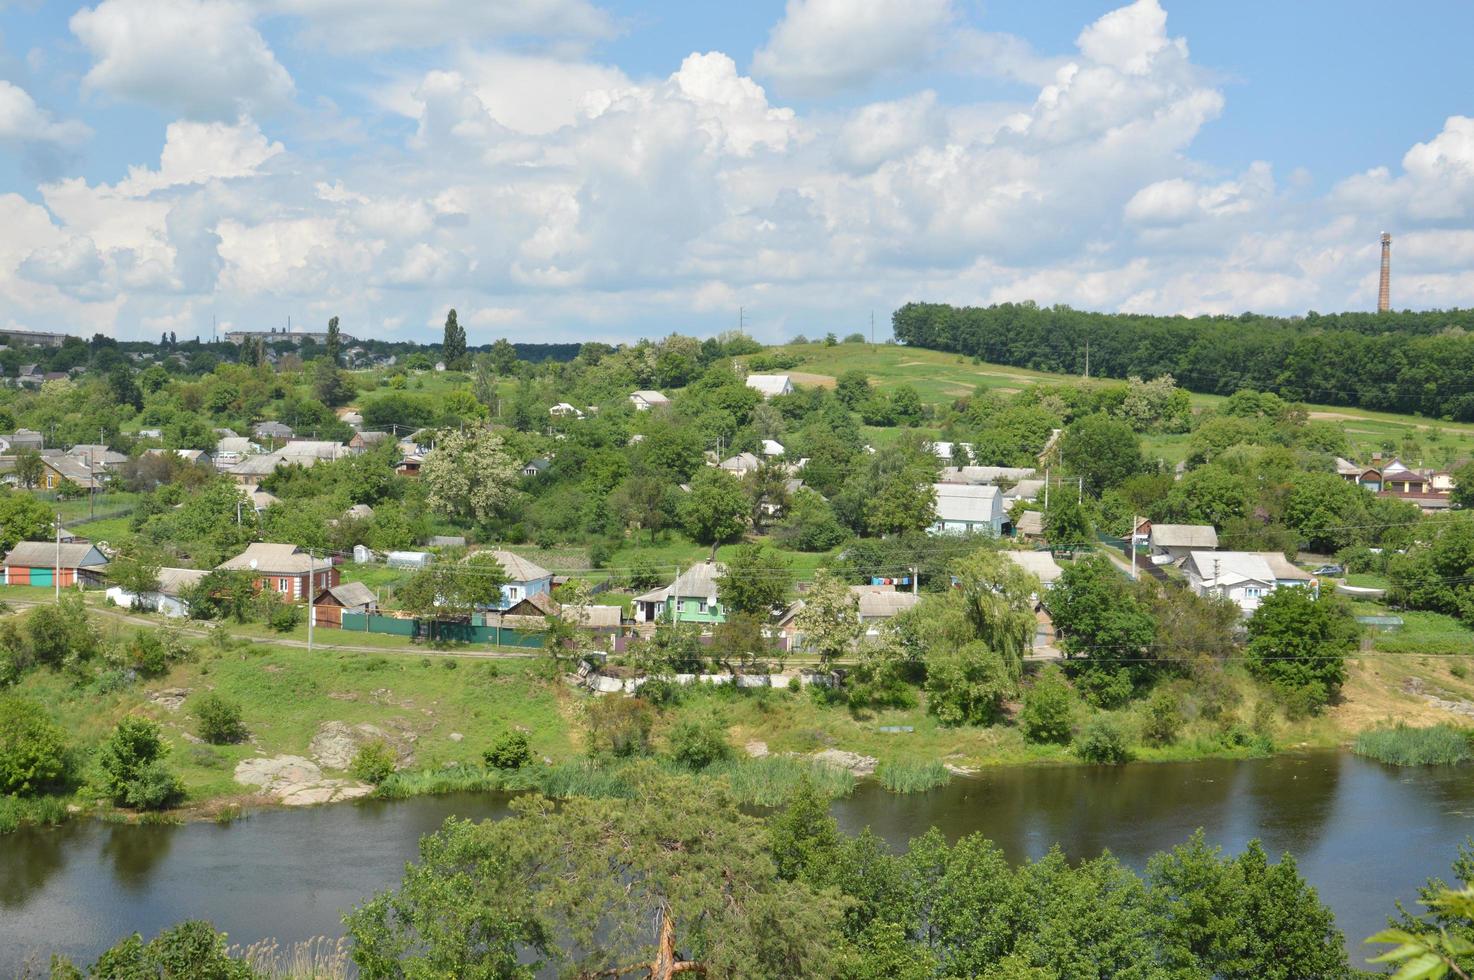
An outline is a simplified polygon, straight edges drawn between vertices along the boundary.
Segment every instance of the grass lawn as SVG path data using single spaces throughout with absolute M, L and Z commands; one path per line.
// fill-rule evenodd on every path
M 313 652 L 294 648 L 247 645 L 228 651 L 201 644 L 194 661 L 175 666 L 166 676 L 107 694 L 76 691 L 63 676 L 49 671 L 35 671 L 20 684 L 20 692 L 43 701 L 81 749 L 94 747 L 123 715 L 142 714 L 163 724 L 172 746 L 170 765 L 183 776 L 191 802 L 248 792 L 233 780 L 234 765 L 244 758 L 285 754 L 309 756 L 309 742 L 324 721 L 370 722 L 391 732 L 414 735 L 414 766 L 438 767 L 448 762 L 479 763 L 480 753 L 497 733 L 512 726 L 526 728 L 534 753 L 560 759 L 572 754 L 566 690 L 533 677 L 531 661 L 473 662 L 442 658 L 382 657 L 370 654 Z M 148 693 L 167 688 L 185 688 L 192 694 L 212 690 L 240 704 L 249 738 L 238 745 L 206 746 L 184 738 L 195 726 L 187 697 L 181 710 L 173 711 L 148 700 Z M 450 733 L 459 732 L 464 739 L 452 742 Z

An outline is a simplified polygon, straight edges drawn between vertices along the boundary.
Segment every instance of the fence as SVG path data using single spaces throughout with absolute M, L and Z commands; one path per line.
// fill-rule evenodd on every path
M 507 627 L 393 617 L 349 612 L 342 615 L 342 628 L 346 631 L 369 632 L 435 641 L 494 644 L 501 647 L 541 648 L 544 644 L 544 633 L 518 630 Z

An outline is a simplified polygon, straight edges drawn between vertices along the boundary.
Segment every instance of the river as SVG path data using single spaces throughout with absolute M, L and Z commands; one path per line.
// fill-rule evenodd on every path
M 1457 845 L 1474 831 L 1474 768 L 1396 769 L 1335 752 L 1251 760 L 1098 767 L 1024 767 L 994 770 L 925 794 L 894 795 L 868 783 L 833 807 L 839 822 L 851 832 L 868 825 L 896 845 L 934 825 L 952 839 L 976 830 L 998 842 L 1014 861 L 1042 854 L 1057 841 L 1072 859 L 1095 855 L 1105 848 L 1139 869 L 1153 852 L 1173 847 L 1201 826 L 1210 841 L 1235 852 L 1257 836 L 1274 856 L 1288 850 L 1336 915 L 1357 964 L 1365 952 L 1359 940 L 1379 928 L 1398 897 L 1408 902 L 1427 876 L 1447 876 Z M 272 936 L 284 942 L 341 933 L 340 914 L 375 891 L 396 883 L 420 836 L 437 828 L 446 816 L 495 817 L 505 813 L 505 800 L 495 795 L 463 795 L 258 812 L 231 825 L 134 826 L 87 821 L 0 837 L 0 975 L 15 975 L 27 961 L 44 966 L 51 950 L 89 961 L 101 950 L 132 930 L 149 935 L 180 919 L 203 916 L 244 944 Z

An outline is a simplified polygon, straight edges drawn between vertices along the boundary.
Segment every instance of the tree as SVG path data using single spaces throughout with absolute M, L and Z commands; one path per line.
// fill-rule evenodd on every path
M 658 535 L 670 522 L 674 508 L 668 485 L 654 476 L 631 475 L 610 493 L 608 500 L 610 509 L 626 526 L 631 525 L 650 532 L 652 545 L 656 540 Z
M 445 323 L 442 344 L 442 357 L 448 369 L 462 369 L 466 357 L 467 343 L 465 329 L 459 324 L 455 308 L 448 311 Z
M 227 945 L 228 937 L 203 920 L 189 920 L 162 931 L 153 939 L 145 942 L 140 934 L 134 933 L 104 952 L 85 975 L 88 980 L 122 980 L 126 978 L 192 978 L 196 980 L 256 980 L 260 976 L 246 960 L 234 957 Z M 64 957 L 53 958 L 51 973 L 52 980 L 83 980 L 84 976 Z
M 1149 666 L 1146 660 L 1157 629 L 1148 611 L 1130 589 L 1128 581 L 1106 557 L 1097 555 L 1070 563 L 1050 591 L 1047 602 L 1056 629 L 1062 634 L 1064 647 L 1070 659 L 1066 667 L 1091 699 L 1105 707 L 1120 703 L 1130 696 L 1134 687 L 1145 679 Z
M 324 347 L 324 358 L 335 367 L 340 367 L 342 363 L 341 352 L 341 341 L 339 325 L 339 317 L 333 315 L 328 322 Z
M 926 664 L 927 709 L 945 725 L 990 724 L 999 717 L 1004 699 L 1015 690 L 1015 679 L 1005 658 L 986 642 L 976 640 L 953 649 L 940 649 L 928 654 Z
M 830 504 L 819 493 L 801 486 L 790 498 L 788 508 L 773 535 L 786 547 L 795 550 L 809 552 L 826 551 L 837 546 L 849 537 L 849 533 L 836 517 Z
M 865 627 L 859 616 L 859 598 L 843 581 L 826 570 L 820 570 L 808 591 L 804 594 L 803 607 L 796 616 L 795 629 L 802 635 L 805 648 L 817 652 L 823 667 L 827 670 L 835 659 L 848 653 L 865 633 Z
M 865 372 L 852 369 L 841 373 L 836 380 L 835 397 L 849 409 L 856 410 L 870 398 L 872 393 L 870 382 Z
M 1009 559 L 1005 553 L 992 550 L 981 550 L 954 563 L 952 571 L 955 586 L 964 600 L 964 613 L 975 637 L 1000 657 L 1010 683 L 1016 683 L 1021 676 L 1024 657 L 1030 649 L 1037 626 L 1034 610 L 1043 586 L 1037 577 Z
M 1451 501 L 1454 506 L 1466 509 L 1474 509 L 1474 462 L 1469 462 L 1453 471 L 1452 475 L 1455 482 L 1455 486 L 1451 494 Z
M 1362 522 L 1356 519 L 1364 510 L 1368 495 L 1362 487 L 1349 483 L 1335 473 L 1310 473 L 1300 475 L 1296 480 L 1286 501 L 1284 517 L 1285 524 L 1295 531 L 1308 549 L 1324 553 L 1333 553 L 1351 542 L 1353 530 L 1351 526 Z
M 709 716 L 701 718 L 684 718 L 676 723 L 669 736 L 671 758 L 679 765 L 693 771 L 700 771 L 714 763 L 729 758 L 732 753 L 732 748 L 727 738 L 725 726 L 717 718 Z
M 1094 542 L 1094 532 L 1087 512 L 1074 495 L 1068 492 L 1068 488 L 1061 487 L 1052 497 L 1044 516 L 1044 529 L 1050 548 L 1067 550 L 1089 545 Z
M 17 479 L 22 487 L 29 489 L 35 488 L 41 481 L 44 475 L 45 467 L 41 454 L 33 449 L 21 449 L 16 454 L 14 469 Z
M 747 526 L 748 500 L 738 479 L 717 468 L 704 468 L 691 479 L 691 489 L 679 507 L 682 521 L 688 534 L 699 543 L 714 544 L 732 541 L 741 537 Z
M 434 448 L 426 454 L 421 467 L 421 479 L 430 491 L 426 501 L 430 507 L 450 517 L 485 522 L 502 512 L 517 499 L 518 465 L 506 451 L 501 437 L 488 429 L 477 429 L 464 432 L 443 429 L 436 436 Z
M 483 754 L 483 760 L 490 769 L 511 770 L 519 769 L 531 763 L 532 756 L 527 735 L 522 731 L 511 729 L 501 733 Z
M 1025 691 L 1018 721 L 1025 737 L 1032 742 L 1064 743 L 1070 741 L 1073 697 L 1070 688 L 1060 668 L 1051 665 L 1043 670 L 1033 685 Z
M 789 561 L 786 557 L 762 544 L 750 543 L 738 547 L 716 579 L 718 596 L 722 604 L 729 612 L 746 613 L 767 616 L 772 610 L 785 604 L 792 585 L 792 573 Z
M 332 357 L 325 355 L 317 360 L 314 366 L 314 392 L 319 401 L 328 406 L 335 407 L 345 403 L 353 396 L 354 388 L 351 382 Z
M 30 494 L 15 492 L 0 493 L 0 550 L 7 552 L 21 541 L 48 540 L 52 535 L 55 518 L 52 511 L 40 500 Z M 17 468 L 21 464 L 18 455 Z
M 1348 607 L 1334 596 L 1315 597 L 1306 587 L 1283 587 L 1275 590 L 1263 599 L 1248 623 L 1249 642 L 1246 653 L 1247 666 L 1251 673 L 1297 699 L 1313 713 L 1335 697 L 1346 677 L 1345 656 L 1355 646 L 1359 629 Z
M 64 731 L 50 717 L 39 703 L 16 696 L 0 696 L 0 794 L 26 795 L 38 792 L 60 781 L 67 772 L 67 751 Z
M 246 731 L 242 722 L 240 705 L 214 692 L 208 692 L 193 699 L 192 706 L 196 718 L 199 737 L 210 744 L 229 744 L 237 742 L 245 737 Z
M 109 581 L 126 592 L 140 598 L 158 591 L 159 583 L 160 562 L 155 556 L 140 548 L 135 548 L 130 552 L 119 552 L 108 564 L 106 571 Z
M 453 619 L 466 617 L 478 610 L 499 606 L 502 596 L 502 588 L 509 580 L 501 563 L 492 551 L 477 551 L 456 562 L 441 561 L 415 572 L 397 591 L 398 601 L 405 610 L 425 619 Z
M 896 534 L 924 530 L 935 522 L 936 491 L 932 483 L 933 475 L 918 468 L 907 466 L 884 479 L 875 493 L 864 505 L 865 522 L 871 533 L 878 535 Z
M 844 957 L 837 925 L 844 905 L 840 896 L 779 878 L 764 843 L 762 821 L 739 810 L 716 781 L 690 778 L 676 781 L 645 775 L 632 799 L 569 799 L 556 805 L 540 796 L 517 800 L 511 818 L 477 824 L 455 819 L 421 842 L 420 863 L 409 868 L 398 891 L 382 894 L 346 917 L 354 961 L 364 977 L 433 976 L 530 978 L 535 975 L 595 976 L 646 971 L 655 980 L 669 980 L 677 972 L 698 972 L 710 977 L 837 977 Z
M 493 369 L 497 375 L 504 376 L 511 374 L 515 370 L 518 358 L 515 348 L 506 338 L 500 338 L 492 344 L 489 355 Z
M 1084 478 L 1086 488 L 1095 496 L 1145 469 L 1139 439 L 1128 424 L 1097 413 L 1077 420 L 1065 430 L 1062 453 L 1072 472 Z
M 169 750 L 157 724 L 145 718 L 130 716 L 121 720 L 98 751 L 98 766 L 101 789 L 115 804 L 141 810 L 162 809 L 182 795 L 183 789 L 176 776 L 168 771 L 163 761 Z

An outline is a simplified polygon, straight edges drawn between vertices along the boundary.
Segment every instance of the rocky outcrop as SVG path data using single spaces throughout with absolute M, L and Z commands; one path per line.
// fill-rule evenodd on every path
M 397 730 L 393 731 L 368 723 L 352 725 L 339 721 L 328 721 L 321 724 L 309 745 L 309 751 L 319 764 L 329 769 L 346 770 L 361 747 L 368 742 L 382 741 L 395 752 L 398 766 L 405 766 L 413 761 L 413 743 L 416 737 L 412 731 Z
M 263 794 L 275 797 L 282 805 L 299 806 L 348 800 L 365 796 L 373 792 L 373 787 L 353 780 L 325 777 L 317 764 L 299 756 L 283 756 L 246 759 L 237 764 L 234 773 L 235 780 L 244 785 L 255 787 Z
M 852 772 L 856 777 L 866 777 L 874 774 L 878 766 L 878 762 L 876 758 L 849 751 L 834 749 L 827 749 L 811 755 L 814 760 Z

